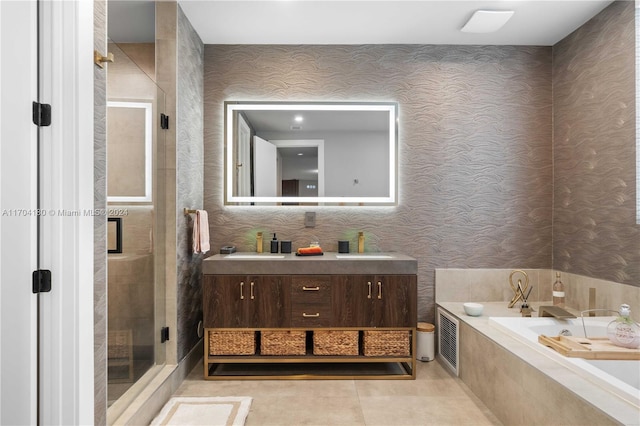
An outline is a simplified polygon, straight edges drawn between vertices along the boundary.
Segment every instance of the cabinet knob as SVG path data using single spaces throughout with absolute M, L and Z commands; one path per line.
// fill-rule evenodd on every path
M 320 313 L 310 314 L 304 313 L 301 315 L 305 318 L 315 318 L 320 317 Z

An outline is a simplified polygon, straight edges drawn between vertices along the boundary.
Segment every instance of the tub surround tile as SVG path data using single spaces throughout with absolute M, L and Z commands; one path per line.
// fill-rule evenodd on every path
M 507 303 L 512 299 L 513 292 L 509 284 L 509 276 L 514 269 L 435 269 L 435 280 L 436 302 L 488 302 L 503 301 Z M 579 311 L 588 309 L 589 288 L 596 288 L 596 308 L 600 308 L 617 310 L 621 303 L 630 304 L 632 311 L 632 315 L 636 320 L 640 320 L 640 287 L 624 284 L 558 271 L 565 286 L 566 300 L 566 306 Z M 552 287 L 556 277 L 556 271 L 551 269 L 541 269 L 535 270 L 523 269 L 529 276 L 530 284 L 533 288 L 529 300 L 535 302 L 552 300 Z M 520 306 L 519 302 L 516 307 Z
M 550 290 L 551 286 L 548 282 L 549 272 L 543 269 L 530 269 L 513 268 L 509 269 L 435 269 L 436 295 L 436 303 L 453 301 L 466 302 L 507 301 L 511 300 L 514 294 L 510 284 L 509 277 L 512 272 L 519 269 L 525 271 L 529 278 L 529 285 L 532 289 L 529 301 L 549 300 L 551 296 Z M 522 273 L 513 276 L 515 286 L 518 278 L 522 278 Z
M 488 323 L 489 317 L 520 317 L 518 310 L 507 308 L 504 302 L 484 302 L 485 310 L 481 317 L 470 317 L 466 315 L 460 302 L 441 302 L 437 304 L 458 317 L 461 322 L 461 328 L 465 333 L 461 338 L 461 351 L 464 357 L 460 359 L 460 377 L 500 420 L 506 424 L 553 424 L 637 424 L 640 413 L 638 408 L 618 398 L 612 398 L 609 392 L 599 387 L 548 357 L 513 338 Z M 522 408 L 519 404 L 510 405 L 504 403 L 504 386 L 510 387 L 513 382 L 517 389 L 512 389 L 508 395 L 521 395 L 525 398 L 538 400 L 536 407 L 544 407 L 552 405 L 558 400 L 566 400 L 561 411 L 567 411 L 555 417 L 550 409 L 547 413 L 539 413 L 524 422 L 516 421 Z M 546 304 L 550 302 L 534 302 L 533 306 L 538 312 L 540 304 Z M 489 381 L 487 371 L 499 379 Z M 467 349 L 465 338 L 471 341 Z M 506 371 L 505 376 L 500 376 L 500 371 Z M 539 389 L 534 399 L 532 393 Z M 590 400 L 590 405 L 584 402 Z
M 637 321 L 640 320 L 640 287 L 617 283 L 595 278 L 586 277 L 579 275 L 561 272 L 561 279 L 565 285 L 566 301 L 567 305 L 580 311 L 588 309 L 589 289 L 596 288 L 596 300 L 595 307 L 599 309 L 608 309 L 617 310 L 622 302 L 631 305 L 632 315 Z

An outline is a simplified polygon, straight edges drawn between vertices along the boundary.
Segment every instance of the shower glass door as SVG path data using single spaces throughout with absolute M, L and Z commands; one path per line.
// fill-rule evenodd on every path
M 160 330 L 164 323 L 164 253 L 165 231 L 160 225 L 165 220 L 165 183 L 163 178 L 165 143 L 165 131 L 161 127 L 161 116 L 165 111 L 165 94 L 155 83 L 155 43 L 115 43 L 110 40 L 109 49 L 116 59 L 108 65 L 107 84 L 107 154 L 108 260 L 108 355 L 107 359 L 108 403 L 110 410 L 115 403 L 120 411 L 136 396 L 158 367 L 165 362 L 164 347 L 160 340 Z

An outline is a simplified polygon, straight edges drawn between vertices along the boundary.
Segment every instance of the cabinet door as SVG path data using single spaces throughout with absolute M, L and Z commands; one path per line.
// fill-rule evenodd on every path
M 373 306 L 371 324 L 374 327 L 415 327 L 417 323 L 417 277 L 414 275 L 397 275 L 393 276 L 376 276 L 373 285 Z
M 291 305 L 290 276 L 253 276 L 248 278 L 249 300 L 251 308 L 251 314 L 250 327 L 262 328 L 281 327 L 290 327 L 290 307 Z
M 205 275 L 203 282 L 203 322 L 205 328 L 233 328 L 288 327 L 290 322 L 290 282 L 287 276 L 241 276 L 219 275 Z
M 220 328 L 251 327 L 251 320 L 249 298 L 249 283 L 246 276 L 205 275 L 203 279 L 203 323 L 205 328 Z
M 373 291 L 374 276 L 352 275 L 337 275 L 332 277 L 332 325 L 335 327 L 370 327 L 372 320 L 373 303 L 372 294 L 369 290 Z
M 415 275 L 379 276 L 355 275 L 333 276 L 332 289 L 333 326 L 338 327 L 415 327 L 417 322 L 417 280 Z

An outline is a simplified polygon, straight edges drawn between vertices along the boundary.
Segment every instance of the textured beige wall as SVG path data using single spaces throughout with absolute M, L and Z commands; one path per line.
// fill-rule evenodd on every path
M 554 133 L 554 196 L 553 261 L 555 269 L 595 278 L 640 286 L 640 226 L 635 223 L 636 184 L 635 167 L 636 156 L 635 59 L 635 37 L 634 2 L 616 1 L 596 17 L 553 48 Z
M 184 215 L 183 208 L 196 209 L 203 209 L 203 65 L 204 45 L 180 8 L 177 7 L 177 112 L 176 116 L 177 136 L 176 160 L 177 164 L 177 191 L 176 195 L 178 204 L 177 231 L 178 238 L 176 250 L 178 268 L 177 275 L 177 320 L 178 360 L 182 361 L 200 339 L 197 334 L 197 326 L 202 317 L 201 269 L 202 261 L 202 254 L 193 254 L 192 243 L 193 223 L 194 215 Z
M 94 290 L 94 425 L 106 425 L 107 395 L 107 295 L 107 238 L 106 233 L 107 221 L 105 216 L 94 216 L 94 278 L 93 282 Z M 106 92 L 107 70 L 95 66 L 94 71 L 94 209 L 106 209 Z M 107 48 L 106 0 L 94 0 L 94 48 L 104 54 Z
M 204 176 L 204 206 L 210 213 L 212 250 L 226 244 L 234 244 L 242 251 L 255 251 L 255 232 L 277 232 L 280 239 L 292 239 L 294 248 L 305 245 L 316 235 L 326 251 L 337 251 L 338 239 L 351 239 L 354 245 L 357 231 L 365 231 L 367 251 L 400 251 L 418 259 L 419 319 L 434 319 L 434 268 L 551 268 L 552 151 L 551 47 L 374 45 L 354 46 L 272 46 L 206 45 L 205 49 Z M 399 202 L 397 207 L 304 208 L 300 207 L 225 207 L 223 203 L 223 102 L 227 100 L 396 101 L 399 105 Z M 317 228 L 304 228 L 304 210 L 317 211 Z

